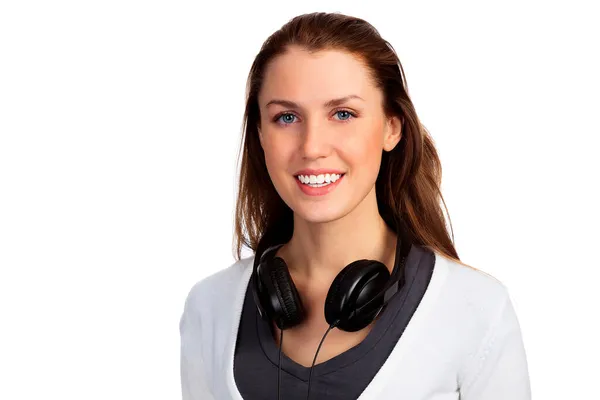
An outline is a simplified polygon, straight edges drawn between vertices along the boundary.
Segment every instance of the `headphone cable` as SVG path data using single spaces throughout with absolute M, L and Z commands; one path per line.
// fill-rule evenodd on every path
M 339 322 L 339 320 L 331 324 L 325 333 L 321 340 L 316 352 L 310 369 L 309 376 L 308 385 L 307 396 L 307 400 L 309 400 L 310 396 L 310 392 L 311 382 L 312 373 L 316 360 L 317 356 L 324 341 L 329 332 L 335 327 L 336 327 Z
M 279 352 L 278 359 L 278 388 L 277 390 L 278 394 L 277 396 L 278 400 L 282 399 L 281 398 L 280 388 L 281 378 L 281 359 L 282 349 L 283 333 L 283 329 L 281 329 L 280 332 Z

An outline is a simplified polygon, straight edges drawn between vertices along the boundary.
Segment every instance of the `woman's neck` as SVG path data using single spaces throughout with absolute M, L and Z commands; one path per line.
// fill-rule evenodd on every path
M 380 261 L 387 265 L 390 272 L 393 267 L 396 239 L 395 233 L 387 225 L 379 213 L 374 200 L 372 204 L 361 204 L 348 214 L 340 219 L 324 223 L 313 223 L 294 216 L 294 231 L 291 240 L 277 253 L 286 260 L 291 273 L 299 277 L 312 281 L 322 279 L 328 281 L 337 274 L 348 264 L 358 259 L 372 259 Z M 370 203 L 366 198 L 362 203 Z

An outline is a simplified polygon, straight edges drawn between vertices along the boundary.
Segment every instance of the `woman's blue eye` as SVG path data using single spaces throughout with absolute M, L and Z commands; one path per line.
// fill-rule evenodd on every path
M 280 120 L 284 123 L 287 124 L 293 123 L 296 116 L 288 113 L 289 114 L 283 114 L 277 119 Z
M 295 122 L 297 118 L 294 114 L 288 113 L 284 113 L 279 116 L 276 120 L 276 122 L 279 122 L 285 124 L 291 124 Z M 355 116 L 350 112 L 346 110 L 341 110 L 334 113 L 337 115 L 337 119 L 343 121 L 349 120 L 352 116 L 353 118 Z
M 336 115 L 337 113 L 339 119 L 342 120 L 346 120 L 350 118 L 352 116 L 350 112 L 344 110 L 336 112 Z

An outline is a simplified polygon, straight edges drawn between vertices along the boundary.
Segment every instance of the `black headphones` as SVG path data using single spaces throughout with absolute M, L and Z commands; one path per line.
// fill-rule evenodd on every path
M 325 318 L 329 324 L 347 332 L 352 332 L 360 330 L 372 323 L 383 309 L 404 284 L 404 268 L 408 254 L 412 246 L 412 241 L 406 229 L 399 223 L 394 223 L 397 239 L 394 268 L 391 275 L 385 264 L 375 260 L 360 259 L 351 263 L 341 270 L 332 283 L 328 292 L 325 303 Z M 282 330 L 292 327 L 302 322 L 305 316 L 304 308 L 285 261 L 280 257 L 274 255 L 284 242 L 267 248 L 263 253 L 256 251 L 251 280 L 254 299 L 261 317 L 275 323 Z

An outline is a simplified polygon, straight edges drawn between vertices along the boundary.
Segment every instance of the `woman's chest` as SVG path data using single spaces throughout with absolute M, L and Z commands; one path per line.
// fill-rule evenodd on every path
M 287 357 L 296 363 L 305 367 L 311 367 L 312 364 L 318 365 L 344 353 L 362 343 L 372 329 L 371 325 L 357 332 L 346 332 L 336 329 L 328 330 L 328 325 L 322 324 L 318 326 L 303 326 L 296 329 L 288 330 L 284 332 L 283 340 L 281 344 L 279 342 L 279 331 L 275 330 L 273 339 L 278 347 L 281 345 L 282 352 Z

